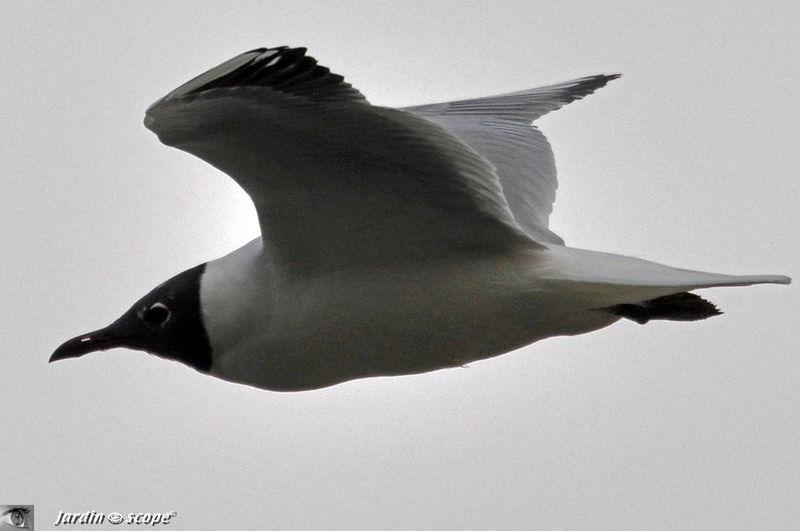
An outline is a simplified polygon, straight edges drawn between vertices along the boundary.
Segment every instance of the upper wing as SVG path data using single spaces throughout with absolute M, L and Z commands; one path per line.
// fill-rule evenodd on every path
M 513 216 L 492 165 L 456 137 L 431 122 L 402 111 L 369 105 L 359 92 L 305 54 L 305 48 L 280 48 L 249 51 L 212 69 L 170 93 L 147 109 L 145 124 L 164 143 L 196 155 L 230 175 L 254 199 L 266 251 L 276 270 L 293 274 L 323 274 L 330 271 L 438 257 L 455 253 L 501 253 L 521 244 L 536 245 L 520 229 Z
M 598 75 L 552 85 L 491 97 L 465 100 L 404 108 L 403 110 L 419 115 L 447 129 L 494 164 L 512 213 L 521 227 L 536 241 L 563 244 L 563 240 L 548 229 L 548 225 L 557 186 L 555 163 L 551 148 L 546 137 L 530 123 L 545 114 L 591 93 L 619 75 Z

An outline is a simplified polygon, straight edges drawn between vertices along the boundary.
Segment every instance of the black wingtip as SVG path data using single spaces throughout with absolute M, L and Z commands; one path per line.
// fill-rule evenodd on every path
M 263 87 L 286 93 L 311 99 L 347 101 L 367 101 L 358 91 L 343 81 L 343 77 L 337 74 L 332 74 L 328 68 L 318 65 L 316 59 L 308 55 L 305 47 L 276 46 L 268 48 L 264 47 L 256 48 L 228 60 L 185 83 L 167 95 L 164 99 L 197 95 L 214 89 L 240 87 Z
M 622 73 L 615 73 L 611 74 L 603 74 L 599 76 L 603 78 L 603 84 L 600 86 L 604 86 L 608 83 L 622 77 Z
M 621 77 L 622 73 L 615 73 L 613 74 L 600 74 L 578 79 L 570 86 L 565 89 L 565 95 L 569 102 L 582 98 L 593 93 L 608 84 L 608 83 Z

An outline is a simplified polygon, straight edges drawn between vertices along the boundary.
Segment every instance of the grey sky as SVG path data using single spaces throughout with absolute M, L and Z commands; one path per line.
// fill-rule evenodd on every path
M 260 46 L 306 46 L 321 63 L 342 74 L 374 103 L 397 106 L 505 92 L 597 73 L 622 72 L 623 79 L 539 121 L 554 148 L 561 182 L 551 225 L 570 245 L 643 257 L 673 265 L 729 273 L 780 273 L 800 280 L 797 211 L 800 194 L 800 103 L 794 92 L 800 84 L 800 9 L 796 2 L 684 5 L 666 8 L 660 3 L 501 2 L 497 3 L 417 2 L 194 2 L 165 6 L 157 2 L 6 2 L 0 3 L 2 178 L 0 189 L 2 375 L 0 379 L 0 503 L 35 504 L 40 527 L 63 511 L 177 512 L 172 529 L 345 528 L 789 528 L 800 523 L 800 387 L 797 286 L 706 290 L 726 315 L 700 323 L 623 323 L 580 337 L 551 339 L 466 369 L 353 382 L 314 392 L 281 395 L 232 384 L 135 352 L 117 350 L 49 366 L 46 359 L 62 340 L 108 323 L 156 284 L 181 270 L 231 251 L 258 234 L 254 209 L 235 183 L 201 161 L 160 144 L 141 124 L 145 107 L 180 83 L 239 52 Z

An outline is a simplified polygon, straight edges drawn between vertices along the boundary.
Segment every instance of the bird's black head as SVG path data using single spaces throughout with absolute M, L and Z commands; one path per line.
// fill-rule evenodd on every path
M 200 305 L 200 279 L 205 269 L 205 263 L 177 275 L 157 287 L 137 302 L 121 317 L 105 328 L 73 338 L 60 346 L 51 356 L 50 362 L 62 359 L 79 357 L 91 352 L 119 347 L 140 350 L 165 358 L 179 361 L 203 372 L 208 372 L 212 364 L 210 344 L 203 324 Z

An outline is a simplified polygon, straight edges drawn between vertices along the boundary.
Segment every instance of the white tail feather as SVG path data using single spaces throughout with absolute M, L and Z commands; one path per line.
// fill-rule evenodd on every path
M 641 259 L 619 255 L 551 245 L 546 252 L 539 274 L 543 278 L 549 280 L 585 284 L 588 291 L 596 294 L 604 302 L 616 303 L 639 301 L 673 293 L 711 287 L 742 286 L 757 284 L 790 284 L 791 278 L 780 275 L 727 275 L 676 268 Z

